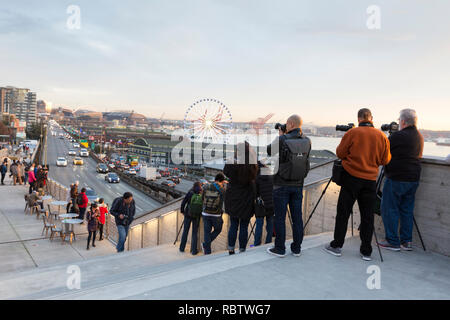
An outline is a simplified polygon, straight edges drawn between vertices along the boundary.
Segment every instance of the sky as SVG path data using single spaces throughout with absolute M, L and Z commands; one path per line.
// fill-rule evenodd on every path
M 249 121 L 275 112 L 271 121 L 285 121 L 290 114 L 299 114 L 305 122 L 320 125 L 333 125 L 355 122 L 357 110 L 362 107 L 371 108 L 376 126 L 396 120 L 402 108 L 414 108 L 419 116 L 419 128 L 450 131 L 450 0 L 345 0 L 278 0 L 174 0 L 80 1 L 46 0 L 14 1 L 0 0 L 0 86 L 26 87 L 37 93 L 39 99 L 51 101 L 53 105 L 102 111 L 128 109 L 156 118 L 182 119 L 186 110 L 193 102 L 203 98 L 219 99 L 228 107 L 234 121 Z M 68 28 L 68 21 L 73 22 L 73 13 L 66 11 L 71 4 L 80 7 L 80 29 Z M 380 9 L 379 29 L 369 29 L 367 25 L 375 16 L 366 9 L 375 4 Z

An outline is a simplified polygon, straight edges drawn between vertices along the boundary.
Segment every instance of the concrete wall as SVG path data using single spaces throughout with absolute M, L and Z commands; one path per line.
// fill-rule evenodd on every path
M 433 160 L 425 159 L 423 163 L 423 170 L 421 182 L 416 197 L 415 216 L 425 243 L 427 250 L 450 256 L 450 165 L 442 160 Z M 129 248 L 133 249 L 171 243 L 175 240 L 176 235 L 183 221 L 183 217 L 179 211 L 181 199 L 173 201 L 169 204 L 137 219 L 130 230 L 131 239 Z M 306 236 L 334 230 L 337 203 L 340 187 L 331 182 L 325 193 L 305 231 Z M 304 186 L 303 211 L 303 221 L 306 222 L 327 184 L 328 178 L 309 182 Z M 212 245 L 213 251 L 227 250 L 227 234 L 229 227 L 229 215 L 223 214 L 224 223 L 222 232 Z M 375 229 L 379 239 L 384 239 L 384 232 L 380 216 L 375 216 Z M 360 217 L 357 202 L 353 210 L 353 230 L 356 234 L 360 221 Z M 287 238 L 292 238 L 292 232 L 287 215 L 286 222 L 286 230 Z M 417 248 L 421 246 L 416 229 L 414 230 L 413 243 Z M 110 238 L 116 239 L 116 232 L 115 227 L 111 227 Z M 200 226 L 199 238 L 203 240 L 203 227 L 202 222 Z M 330 171 L 330 166 L 321 168 L 325 173 Z M 350 219 L 348 232 L 352 232 L 352 225 Z M 310 176 L 318 178 L 317 172 Z M 253 244 L 253 236 L 248 244 Z M 188 243 L 192 240 L 189 234 Z M 251 219 L 251 226 L 255 219 Z M 263 231 L 263 240 L 266 235 Z M 112 224 L 111 219 L 107 223 Z

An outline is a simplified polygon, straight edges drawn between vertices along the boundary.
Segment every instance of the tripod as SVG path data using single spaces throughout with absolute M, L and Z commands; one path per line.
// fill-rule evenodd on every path
M 308 218 L 308 219 L 304 226 L 304 231 L 316 210 L 319 204 L 326 192 L 332 180 L 332 178 L 330 178 L 327 184 L 315 205 L 315 206 L 312 211 Z M 379 254 L 382 262 L 384 261 L 383 259 L 377 238 L 375 231 L 374 233 L 373 231 Z M 351 221 L 352 229 L 351 227 L 352 232 L 352 236 L 354 235 L 353 230 L 353 212 L 351 212 Z M 289 216 L 291 220 L 291 216 L 289 214 Z M 377 182 L 377 187 L 378 185 L 378 180 Z M 292 224 L 292 219 L 291 221 L 291 226 Z
M 175 240 L 173 244 L 174 246 L 178 240 L 178 238 L 184 225 L 185 218 L 184 217 L 182 224 L 181 224 Z

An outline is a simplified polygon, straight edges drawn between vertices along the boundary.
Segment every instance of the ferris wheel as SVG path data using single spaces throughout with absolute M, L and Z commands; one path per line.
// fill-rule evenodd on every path
M 228 108 L 221 101 L 214 99 L 202 99 L 193 103 L 187 110 L 184 117 L 184 131 L 194 140 L 198 140 L 206 142 L 213 142 L 226 141 L 233 128 L 232 116 Z

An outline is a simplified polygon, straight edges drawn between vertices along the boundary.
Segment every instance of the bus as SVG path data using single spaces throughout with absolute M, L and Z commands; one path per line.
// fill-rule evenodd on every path
M 137 166 L 139 162 L 139 156 L 132 155 L 128 155 L 127 158 L 127 163 L 131 166 Z

